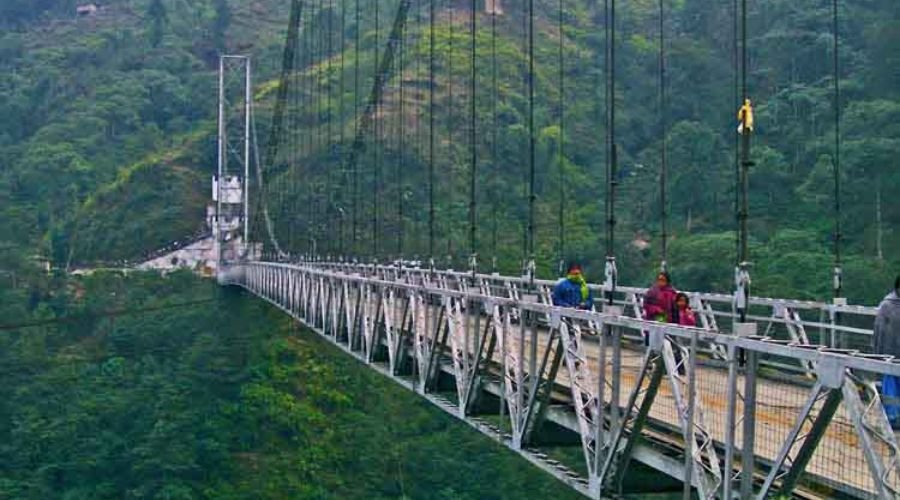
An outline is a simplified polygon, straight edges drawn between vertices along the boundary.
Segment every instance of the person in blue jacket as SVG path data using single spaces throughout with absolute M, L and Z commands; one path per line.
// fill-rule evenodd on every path
M 886 296 L 880 304 L 874 326 L 874 353 L 900 358 L 900 275 L 897 275 L 894 285 L 894 290 Z M 885 413 L 894 429 L 900 429 L 900 377 L 884 375 L 882 382 L 882 394 Z
M 584 309 L 591 309 L 593 304 L 593 297 L 582 272 L 582 266 L 576 262 L 572 262 L 567 267 L 567 276 L 558 282 L 553 291 L 552 299 L 554 306 Z

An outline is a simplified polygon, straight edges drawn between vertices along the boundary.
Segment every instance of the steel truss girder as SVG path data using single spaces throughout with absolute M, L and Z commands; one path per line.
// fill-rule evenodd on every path
M 641 366 L 634 386 L 630 394 L 623 418 L 613 429 L 608 451 L 598 478 L 601 489 L 620 484 L 634 448 L 637 443 L 662 379 L 665 368 L 661 357 L 661 353 L 648 349 L 643 356 Z M 645 388 L 644 381 L 649 381 Z
M 512 311 L 505 315 L 503 328 L 500 336 L 501 351 L 503 359 L 504 395 L 510 421 L 511 443 L 513 449 L 522 449 L 522 437 L 524 425 L 522 417 L 525 404 L 524 344 L 525 326 L 524 322 L 519 323 L 520 327 L 514 333 L 511 322 Z
M 421 393 L 425 392 L 428 373 L 428 361 L 430 357 L 431 347 L 430 329 L 429 320 L 431 316 L 427 303 L 422 293 L 414 292 L 409 299 L 411 313 L 413 325 L 411 334 L 413 341 L 414 356 L 416 363 L 417 390 Z
M 792 308 L 779 304 L 774 306 L 772 315 L 773 319 L 783 321 L 786 330 L 790 338 L 793 342 L 805 345 L 810 344 L 802 319 L 799 314 L 799 312 Z M 813 363 L 807 361 L 799 363 L 806 370 L 807 374 L 814 374 L 815 368 Z
M 689 446 L 692 475 L 691 482 L 696 484 L 700 498 L 716 498 L 722 483 L 722 475 L 717 454 L 711 434 L 705 420 L 702 405 L 696 395 L 692 398 L 689 393 L 691 374 L 686 370 L 687 362 L 697 354 L 664 337 L 662 333 L 652 329 L 648 332 L 650 344 L 645 352 L 636 382 L 630 394 L 624 417 L 615 427 L 604 465 L 596 481 L 598 485 L 609 487 L 620 485 L 652 405 L 657 395 L 663 376 L 668 378 L 674 399 L 684 440 Z M 593 447 L 585 450 L 586 457 L 589 451 L 597 452 Z M 679 349 L 680 356 L 676 358 L 674 349 Z M 592 431 L 596 436 L 599 432 L 595 427 Z M 645 379 L 650 382 L 643 388 Z M 695 407 L 690 408 L 691 401 Z M 589 459 L 588 466 L 592 465 Z
M 477 398 L 477 393 L 480 388 L 482 371 L 486 368 L 485 364 L 493 355 L 498 336 L 496 330 L 490 326 L 495 320 L 494 315 L 499 315 L 499 311 L 491 311 L 491 315 L 488 319 L 484 332 L 480 332 L 480 310 L 474 318 L 474 327 L 470 328 L 471 311 L 463 307 L 462 301 L 446 296 L 443 306 L 443 315 L 446 320 L 446 331 L 449 338 L 458 400 L 458 410 L 461 416 L 469 415 L 473 404 Z M 469 331 L 478 332 L 477 341 L 474 345 L 470 346 L 469 339 Z M 493 308 L 488 304 L 488 310 Z
M 684 438 L 691 453 L 692 469 L 694 477 L 692 481 L 697 483 L 699 496 L 706 499 L 716 497 L 722 482 L 722 472 L 712 436 L 704 415 L 703 407 L 698 398 L 694 386 L 693 403 L 694 407 L 691 415 L 690 378 L 696 374 L 689 374 L 688 363 L 697 354 L 667 338 L 663 342 L 663 358 L 675 401 Z M 673 355 L 676 348 L 680 351 L 680 360 Z
M 281 264 L 247 263 L 228 275 L 223 283 L 238 283 L 287 311 L 369 363 L 375 347 L 380 345 L 373 335 L 382 334 L 394 354 L 390 375 L 394 375 L 405 359 L 413 360 L 418 389 L 424 392 L 437 377 L 440 355 L 455 351 L 463 371 L 451 370 L 462 395 L 460 416 L 465 417 L 477 400 L 482 378 L 492 357 L 492 344 L 499 343 L 502 377 L 500 391 L 509 411 L 513 434 L 509 444 L 522 449 L 530 430 L 539 426 L 543 400 L 553 383 L 552 360 L 556 349 L 569 372 L 576 420 L 571 421 L 580 434 L 592 485 L 616 485 L 635 449 L 660 383 L 668 377 L 694 473 L 692 480 L 704 498 L 712 496 L 722 482 L 724 491 L 731 492 L 736 441 L 733 430 L 744 424 L 741 465 L 752 469 L 741 472 L 742 492 L 752 492 L 753 462 L 753 415 L 756 357 L 768 354 L 812 362 L 820 385 L 811 396 L 762 491 L 763 496 L 778 488 L 789 493 L 802 475 L 838 405 L 842 403 L 856 433 L 879 498 L 897 498 L 900 475 L 898 443 L 889 427 L 878 392 L 872 382 L 856 376 L 850 370 L 894 374 L 888 363 L 828 350 L 814 351 L 753 339 L 730 339 L 698 331 L 702 339 L 726 348 L 729 371 L 725 469 L 730 481 L 724 481 L 706 429 L 703 409 L 697 401 L 693 420 L 687 416 L 691 398 L 685 367 L 697 354 L 666 338 L 690 339 L 692 331 L 640 322 L 616 316 L 549 308 L 544 304 L 510 302 L 494 281 L 480 279 L 458 290 L 459 282 L 436 277 L 443 284 L 437 288 L 428 276 L 405 271 L 390 277 L 401 282 L 389 282 Z M 627 407 L 606 403 L 606 390 L 612 389 L 611 401 L 618 401 L 617 391 L 622 382 L 621 341 L 625 330 L 636 332 L 650 328 L 650 341 L 642 363 L 639 383 L 632 389 Z M 597 386 L 593 388 L 584 350 L 584 331 L 603 331 L 599 338 L 600 363 Z M 545 349 L 538 355 L 526 354 L 526 337 L 548 316 L 551 333 L 541 333 Z M 612 341 L 612 384 L 606 384 L 607 342 Z M 746 357 L 743 396 L 737 391 L 740 360 Z M 446 297 L 457 303 L 452 309 L 435 305 Z M 744 419 L 738 419 L 737 399 L 744 397 Z M 476 339 L 471 349 L 466 344 L 474 334 Z
M 363 347 L 366 361 L 370 363 L 374 360 L 374 356 L 376 348 L 375 343 L 375 336 L 377 328 L 377 309 L 376 305 L 378 301 L 376 295 L 371 285 L 363 285 L 362 298 L 362 315 L 361 319 Z
M 553 389 L 564 354 L 562 343 L 557 326 L 551 326 L 550 334 L 535 377 L 531 379 L 533 386 L 531 396 L 525 417 L 525 427 L 522 441 L 527 444 L 532 443 L 537 432 L 544 423 L 552 394 Z
M 445 307 L 438 307 L 438 317 L 431 324 L 429 330 L 431 333 L 430 346 L 428 350 L 428 356 L 426 370 L 424 375 L 425 381 L 424 391 L 430 391 L 437 381 L 440 359 L 440 355 L 446 346 L 446 339 L 449 329 L 445 327 Z
M 532 315 L 519 312 L 519 327 L 515 334 L 509 323 L 512 313 L 505 319 L 506 323 L 501 339 L 501 350 L 504 361 L 504 379 L 505 395 L 511 426 L 511 444 L 514 449 L 519 449 L 529 442 L 535 430 L 541 426 L 552 388 L 563 356 L 557 329 L 552 329 L 540 362 L 534 357 L 539 352 L 534 344 L 527 355 L 525 351 L 525 335 L 536 327 Z M 533 373 L 527 372 L 525 366 L 526 356 L 529 362 L 529 369 L 534 369 Z
M 411 333 L 412 325 L 410 296 L 409 293 L 402 293 L 396 312 L 399 319 L 394 346 L 393 345 L 395 364 L 394 373 L 398 374 L 404 371 L 406 364 L 406 354 Z
M 751 304 L 773 310 L 777 307 L 785 307 L 795 312 L 804 311 L 820 311 L 820 322 L 804 320 L 798 317 L 786 320 L 775 314 L 769 316 L 774 324 L 790 323 L 805 330 L 814 327 L 830 329 L 833 342 L 847 334 L 871 334 L 871 330 L 836 324 L 836 314 L 872 319 L 877 309 L 870 307 L 828 304 L 816 302 L 754 297 Z M 450 270 L 424 269 L 416 267 L 403 267 L 401 272 L 392 266 L 359 265 L 347 263 L 316 262 L 303 264 L 323 269 L 337 270 L 346 273 L 363 272 L 374 277 L 400 273 L 408 277 L 419 278 L 429 276 L 446 284 L 443 289 L 450 289 L 472 279 L 472 274 L 457 272 Z M 717 316 L 734 317 L 731 307 L 733 296 L 698 292 L 691 292 L 691 297 L 701 325 L 706 331 L 719 332 Z M 527 283 L 532 285 L 527 279 L 493 274 L 476 274 L 475 278 L 486 283 L 493 296 L 518 300 L 512 291 L 520 289 Z M 641 288 L 619 287 L 622 297 L 621 302 L 634 310 L 634 317 L 640 318 L 641 298 L 646 290 Z M 533 284 L 540 293 L 551 288 L 555 283 L 544 280 L 535 280 Z M 722 360 L 725 356 L 725 350 L 713 342 L 713 355 Z M 824 323 L 826 315 L 831 319 L 830 327 Z M 590 285 L 596 290 L 602 290 L 601 285 Z M 758 321 L 765 321 L 764 317 L 753 317 Z M 726 303 L 729 309 L 721 308 Z M 720 309 L 712 308 L 715 303 Z M 798 334 L 801 341 L 803 336 Z
M 604 421 L 600 399 L 592 386 L 592 379 L 587 356 L 584 349 L 581 326 L 576 322 L 561 320 L 560 333 L 563 345 L 566 365 L 570 379 L 572 399 L 578 423 L 583 452 L 589 476 L 589 489 L 596 495 L 600 495 L 600 484 L 599 480 L 600 468 L 604 447 L 603 437 Z M 601 354 L 600 370 L 605 371 L 605 360 Z
M 842 402 L 847 410 L 861 444 L 879 498 L 897 498 L 900 494 L 900 451 L 896 437 L 890 427 L 877 391 L 871 382 L 867 383 L 857 378 L 838 361 L 825 359 L 817 368 L 818 378 L 777 456 L 756 498 L 763 499 L 775 494 L 788 495 L 793 491 Z M 887 449 L 888 456 L 886 461 L 878 449 Z M 860 392 L 867 396 L 868 402 L 863 401 Z
M 459 411 L 463 413 L 468 397 L 469 380 L 472 374 L 469 368 L 469 355 L 465 349 L 465 320 L 459 300 L 452 297 L 445 297 L 443 306 L 447 322 L 446 326 L 450 340 L 451 358 L 455 374 Z
M 845 405 L 861 442 L 868 466 L 875 481 L 875 485 L 880 498 L 900 498 L 900 447 L 883 408 L 879 393 L 873 382 L 863 380 L 848 372 L 842 390 Z M 886 460 L 878 450 L 885 449 L 888 455 Z
M 400 334 L 399 333 L 403 326 L 397 320 L 397 301 L 394 290 L 389 289 L 381 295 L 379 306 L 383 319 L 383 328 L 387 345 L 388 363 L 390 374 L 396 374 L 399 362 L 396 357 Z M 376 339 L 376 346 L 378 341 Z
M 791 492 L 812 456 L 841 402 L 842 392 L 840 388 L 830 388 L 825 386 L 821 380 L 816 382 L 799 414 L 796 422 L 782 446 L 757 497 L 764 500 L 774 493 L 776 480 L 781 482 L 780 492 L 784 494 Z M 813 414 L 815 408 L 821 401 L 821 407 L 816 415 Z M 796 452 L 792 451 L 800 444 Z M 787 465 L 787 470 L 781 470 Z
M 471 374 L 468 381 L 468 386 L 465 392 L 466 396 L 461 409 L 464 415 L 474 413 L 479 401 L 479 396 L 482 390 L 483 375 L 488 368 L 488 364 L 493 358 L 498 338 L 492 326 L 493 317 L 491 303 L 486 303 L 484 309 L 492 315 L 487 316 L 482 332 L 481 325 L 482 311 L 474 311 L 474 324 L 471 331 L 475 333 L 474 357 L 470 365 Z

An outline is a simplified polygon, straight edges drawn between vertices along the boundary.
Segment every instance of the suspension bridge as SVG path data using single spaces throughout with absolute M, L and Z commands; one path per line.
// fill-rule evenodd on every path
M 569 487 L 593 499 L 617 495 L 631 462 L 638 462 L 684 483 L 685 498 L 826 497 L 893 498 L 900 496 L 900 448 L 886 416 L 877 384 L 884 375 L 900 376 L 900 362 L 870 352 L 875 307 L 849 305 L 842 297 L 839 160 L 835 162 L 835 220 L 834 301 L 822 302 L 758 297 L 751 294 L 748 243 L 748 197 L 753 121 L 747 78 L 747 0 L 735 1 L 735 109 L 741 108 L 735 163 L 737 233 L 734 294 L 690 293 L 699 325 L 686 327 L 643 320 L 644 289 L 620 285 L 615 251 L 617 175 L 616 98 L 616 0 L 606 0 L 602 13 L 606 138 L 605 281 L 589 285 L 600 298 L 587 310 L 553 307 L 551 281 L 539 279 L 536 258 L 536 176 L 544 167 L 536 156 L 535 2 L 409 0 L 361 4 L 358 0 L 293 0 L 267 144 L 258 147 L 250 58 L 224 55 L 219 78 L 219 163 L 212 193 L 217 207 L 213 230 L 219 283 L 239 287 L 274 305 L 363 363 L 512 450 Z M 499 22 L 516 23 L 521 27 L 527 134 L 523 149 L 527 190 L 522 197 L 526 218 L 520 276 L 498 273 L 496 215 L 488 238 L 481 237 L 479 200 L 493 197 L 479 183 L 480 154 L 497 163 L 499 79 L 497 32 Z M 460 272 L 438 263 L 437 185 L 441 178 L 465 176 L 468 247 Z M 660 127 L 666 128 L 665 2 L 659 2 Z M 662 270 L 668 269 L 666 144 L 663 140 L 660 172 Z M 464 136 L 468 157 L 454 160 L 468 169 L 437 172 L 438 158 Z M 565 0 L 558 2 L 560 89 L 565 85 L 563 39 Z M 560 261 L 566 256 L 565 196 L 560 196 L 558 250 Z M 470 58 L 438 60 L 438 44 L 459 44 Z M 369 86 L 360 65 L 364 46 L 372 50 Z M 375 21 L 369 38 L 360 27 L 362 9 Z M 425 224 L 406 223 L 412 208 L 428 215 Z M 559 91 L 559 128 L 565 128 L 565 91 Z M 486 86 L 477 70 L 481 63 L 491 68 Z M 436 121 L 445 120 L 449 134 L 439 138 Z M 487 115 L 479 109 L 478 92 L 486 94 Z M 489 263 L 479 261 L 479 250 L 488 246 Z M 424 244 L 415 249 L 407 225 Z M 834 1 L 833 25 L 837 34 L 838 4 Z M 840 135 L 836 126 L 835 148 L 839 159 Z M 350 128 L 337 119 L 353 116 Z

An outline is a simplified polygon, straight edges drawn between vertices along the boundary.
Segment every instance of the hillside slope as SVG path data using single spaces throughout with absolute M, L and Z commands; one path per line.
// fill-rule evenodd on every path
M 32 10 L 19 1 L 7 4 L 0 46 L 0 68 L 12 76 L 0 85 L 0 217 L 0 269 L 23 273 L 34 253 L 48 256 L 58 265 L 141 258 L 148 251 L 194 233 L 200 227 L 214 158 L 215 56 L 220 49 L 254 55 L 257 81 L 270 85 L 279 72 L 289 1 L 111 0 L 96 18 L 72 20 L 70 1 L 46 0 Z M 751 228 L 757 290 L 761 293 L 823 299 L 829 297 L 833 224 L 831 18 L 826 5 L 797 10 L 789 0 L 765 0 L 751 8 L 751 93 L 758 107 L 751 188 Z M 692 0 L 667 5 L 669 108 L 667 115 L 670 176 L 671 263 L 681 287 L 727 291 L 732 287 L 734 103 L 729 5 L 709 0 Z M 602 123 L 602 33 L 594 1 L 563 2 L 561 31 L 556 2 L 538 2 L 536 27 L 537 245 L 540 274 L 552 277 L 561 258 L 576 257 L 587 262 L 592 279 L 599 279 L 603 263 L 604 133 Z M 855 302 L 876 302 L 898 265 L 899 208 L 886 200 L 900 185 L 894 159 L 900 120 L 900 83 L 889 69 L 897 56 L 900 11 L 894 1 L 841 1 L 842 151 L 847 295 Z M 361 26 L 354 25 L 354 0 L 346 0 L 314 16 L 301 46 L 292 99 L 303 99 L 285 143 L 287 174 L 270 179 L 269 196 L 278 219 L 278 235 L 295 252 L 307 252 L 313 239 L 328 253 L 337 253 L 338 241 L 350 241 L 349 223 L 335 236 L 337 209 L 350 213 L 350 176 L 343 164 L 356 116 L 353 84 L 358 61 L 361 102 L 367 95 L 375 56 L 373 8 L 361 9 Z M 518 272 L 525 224 L 527 111 L 521 10 L 512 4 L 497 22 L 498 89 L 491 89 L 490 18 L 478 17 L 478 251 L 484 263 L 496 256 L 504 272 Z M 658 21 L 655 5 L 639 2 L 620 6 L 617 112 L 621 171 L 617 249 L 623 281 L 646 280 L 659 263 L 660 204 L 657 183 L 660 143 L 656 43 Z M 382 140 L 370 144 L 360 168 L 359 219 L 369 221 L 374 151 L 381 160 L 384 203 L 377 235 L 382 258 L 396 257 L 399 225 L 407 228 L 405 255 L 422 257 L 427 249 L 427 133 L 423 112 L 427 97 L 427 17 L 415 9 L 407 29 L 404 117 L 400 120 L 398 76 L 389 81 L 381 119 Z M 437 258 L 458 267 L 465 266 L 468 211 L 468 2 L 459 2 L 453 12 L 438 1 L 437 52 Z M 398 0 L 379 0 L 381 45 Z M 338 26 L 344 13 L 344 36 L 333 30 L 333 55 L 323 49 L 325 26 Z M 266 138 L 270 99 L 260 100 L 259 138 Z M 558 239 L 560 199 L 565 200 L 565 250 Z M 374 248 L 369 228 L 361 232 L 360 248 Z M 402 221 L 395 205 L 401 189 L 406 202 Z M 352 48 L 357 30 L 362 40 L 358 56 Z M 348 49 L 338 58 L 341 37 Z M 560 42 L 564 66 L 560 83 Z M 395 172 L 402 156 L 405 172 Z M 400 135 L 409 138 L 400 152 Z
M 64 322 L 3 332 L 0 345 L 0 498 L 213 498 L 217 499 L 344 498 L 573 498 L 577 496 L 515 455 L 326 344 L 310 332 L 299 331 L 285 315 L 262 302 L 183 273 L 161 277 L 139 273 L 128 277 L 102 274 L 59 282 L 58 292 L 37 303 L 34 316 L 6 317 L 11 320 L 70 318 Z M 131 311 L 114 317 L 103 316 L 107 310 Z

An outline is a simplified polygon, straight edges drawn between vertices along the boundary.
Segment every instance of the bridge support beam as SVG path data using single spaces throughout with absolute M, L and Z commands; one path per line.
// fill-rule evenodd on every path
M 560 320 L 559 330 L 569 376 L 571 393 L 580 435 L 584 457 L 587 467 L 590 493 L 596 498 L 600 498 L 601 486 L 599 478 L 601 462 L 605 446 L 603 433 L 605 421 L 601 410 L 603 390 L 598 397 L 592 385 L 592 377 L 589 365 L 589 360 L 585 352 L 582 335 L 582 327 L 576 322 Z M 606 336 L 602 334 L 600 338 L 601 345 L 599 361 L 600 388 L 605 385 L 605 346 Z
M 878 390 L 872 382 L 862 380 L 848 373 L 842 387 L 843 400 L 860 440 L 871 476 L 876 479 L 875 485 L 879 498 L 900 498 L 900 448 L 895 434 L 885 414 Z M 862 398 L 861 392 L 869 399 L 866 403 Z M 887 450 L 883 455 L 881 450 Z
M 819 380 L 812 390 L 795 423 L 777 456 L 767 477 L 759 493 L 758 498 L 763 499 L 768 498 L 775 489 L 775 483 L 780 480 L 779 494 L 790 495 L 823 436 L 841 401 L 842 393 L 839 388 L 828 388 Z M 817 415 L 813 416 L 814 408 L 821 405 Z M 796 453 L 791 453 L 799 442 L 800 447 Z M 781 470 L 789 463 L 787 470 Z
M 639 438 L 653 402 L 656 397 L 664 373 L 665 367 L 660 350 L 648 349 L 644 354 L 635 385 L 630 394 L 623 419 L 614 428 L 607 455 L 600 473 L 598 481 L 602 488 L 619 487 L 623 478 L 632 454 Z M 645 381 L 649 381 L 645 387 Z
M 800 348 L 763 337 L 730 336 L 643 321 L 618 315 L 554 308 L 537 299 L 514 301 L 505 297 L 511 290 L 483 282 L 461 289 L 445 278 L 438 288 L 405 269 L 395 281 L 279 263 L 252 262 L 229 268 L 224 275 L 315 329 L 327 340 L 402 385 L 421 394 L 450 413 L 496 439 L 582 493 L 594 497 L 619 488 L 632 458 L 694 486 L 701 498 L 736 498 L 735 463 L 740 462 L 740 498 L 751 498 L 759 470 L 754 465 L 770 459 L 774 464 L 759 495 L 764 496 L 780 490 L 788 493 L 802 481 L 818 481 L 856 497 L 900 498 L 900 453 L 872 378 L 885 374 L 900 376 L 898 367 L 881 359 L 824 348 Z M 771 456 L 772 436 L 756 432 L 756 389 L 786 384 L 756 376 L 761 355 L 785 358 L 800 366 L 814 366 L 818 385 L 805 401 L 787 442 L 778 442 L 779 455 Z M 843 484 L 817 470 L 806 471 L 820 442 L 834 447 L 834 437 L 825 433 L 833 417 L 847 422 L 856 431 L 858 458 L 852 470 L 869 472 L 863 482 L 845 475 Z M 725 432 L 715 437 L 726 453 L 723 473 L 696 389 L 725 374 L 719 365 L 697 363 L 700 341 L 721 347 L 727 361 Z M 584 478 L 526 444 L 537 441 L 545 414 L 549 421 L 580 436 L 588 478 Z M 510 435 L 474 416 L 481 391 L 499 396 L 502 415 L 508 409 Z M 457 404 L 450 404 L 439 394 L 428 394 L 442 375 L 456 380 Z M 564 361 L 569 380 L 556 384 L 559 367 Z M 647 338 L 642 351 L 633 341 L 643 334 Z M 639 369 L 635 374 L 632 355 L 641 353 Z M 622 387 L 629 391 L 625 406 L 619 404 Z M 757 439 L 768 440 L 761 453 L 754 445 Z M 671 391 L 659 392 L 664 379 L 669 381 Z M 502 375 L 499 385 L 491 377 L 499 371 Z M 554 385 L 567 391 L 549 394 Z M 441 363 L 449 354 L 455 363 Z M 786 390 L 798 395 L 796 384 Z M 670 453 L 682 448 L 680 458 Z
M 477 346 L 475 352 L 474 360 L 471 366 L 472 373 L 469 378 L 469 385 L 466 391 L 466 398 L 463 411 L 466 415 L 473 413 L 479 402 L 482 385 L 483 375 L 487 368 L 488 362 L 492 360 L 496 349 L 498 336 L 493 325 L 496 320 L 493 312 L 487 317 L 484 330 L 480 329 L 480 310 L 476 318 L 475 325 Z M 485 311 L 493 311 L 494 305 L 489 301 L 484 304 Z

